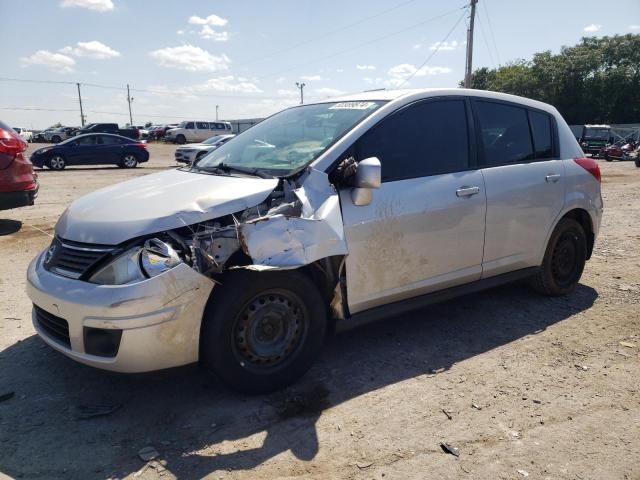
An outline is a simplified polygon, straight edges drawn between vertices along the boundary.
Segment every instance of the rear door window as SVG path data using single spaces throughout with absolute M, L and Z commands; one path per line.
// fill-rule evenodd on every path
M 536 159 L 549 159 L 553 158 L 553 122 L 550 115 L 536 111 L 529 110 L 529 117 L 533 139 Z
M 122 143 L 121 139 L 117 137 L 110 136 L 104 135 L 105 136 L 100 136 L 98 144 L 109 145 L 116 145 Z
M 365 134 L 356 145 L 356 157 L 359 161 L 369 157 L 377 157 L 382 165 L 382 181 L 386 182 L 463 171 L 469 169 L 469 142 L 465 101 L 461 99 L 448 99 L 433 101 L 423 101 L 403 108 L 384 119 Z
M 475 101 L 476 117 L 480 133 L 482 158 L 484 165 L 493 166 L 517 163 L 532 160 L 534 155 L 526 108 L 500 103 L 484 101 Z

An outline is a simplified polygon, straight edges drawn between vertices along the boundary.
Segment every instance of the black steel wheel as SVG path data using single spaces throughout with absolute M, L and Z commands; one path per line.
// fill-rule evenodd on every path
M 294 382 L 308 370 L 321 350 L 327 326 L 327 311 L 324 299 L 311 279 L 300 271 L 267 272 L 235 271 L 228 272 L 214 288 L 205 312 L 201 334 L 200 351 L 202 363 L 230 388 L 246 393 L 263 393 L 279 389 Z
M 570 218 L 562 218 L 550 237 L 540 271 L 532 280 L 532 286 L 538 291 L 547 295 L 555 296 L 568 294 L 576 288 L 582 274 L 586 260 L 587 250 L 586 236 L 583 228 L 579 222 Z

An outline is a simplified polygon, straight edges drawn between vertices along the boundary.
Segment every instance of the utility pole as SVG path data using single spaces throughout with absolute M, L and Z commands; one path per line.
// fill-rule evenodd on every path
M 216 121 L 220 120 L 219 119 L 219 114 L 218 116 L 219 109 L 219 105 L 217 105 L 215 106 L 216 112 Z
M 467 41 L 466 62 L 465 79 L 464 84 L 465 88 L 471 88 L 472 64 L 473 47 L 474 29 L 475 11 L 478 0 L 470 0 L 470 4 L 471 9 L 469 26 L 467 30 Z
M 130 88 L 128 83 L 127 86 L 127 98 L 129 110 L 130 120 L 130 124 L 128 125 L 132 126 L 133 125 L 132 116 L 131 103 L 132 103 L 134 99 L 130 96 Z
M 81 96 L 80 83 L 77 83 L 77 87 L 78 93 L 79 102 L 81 118 L 81 126 L 84 127 L 85 123 L 85 118 L 83 112 L 82 100 Z
M 307 84 L 303 83 L 296 82 L 297 89 L 298 87 L 300 91 L 300 102 L 301 106 L 304 102 L 303 101 L 303 89 L 306 85 Z

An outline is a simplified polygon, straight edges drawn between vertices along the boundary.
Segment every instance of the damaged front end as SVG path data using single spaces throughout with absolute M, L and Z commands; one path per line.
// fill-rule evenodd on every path
M 320 171 L 309 168 L 295 180 L 281 179 L 271 194 L 260 204 L 214 220 L 206 221 L 165 232 L 162 236 L 167 244 L 164 249 L 155 243 L 156 253 L 166 252 L 166 259 L 178 252 L 183 261 L 200 273 L 218 282 L 218 275 L 230 270 L 243 269 L 258 271 L 268 271 L 292 269 L 311 266 L 321 282 L 335 316 L 342 317 L 342 289 L 339 281 L 342 258 L 347 252 L 338 193 L 326 174 Z

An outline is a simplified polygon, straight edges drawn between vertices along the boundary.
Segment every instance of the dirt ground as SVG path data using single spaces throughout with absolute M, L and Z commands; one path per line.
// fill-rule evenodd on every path
M 41 193 L 34 207 L 0 212 L 0 230 L 0 396 L 13 391 L 15 396 L 0 402 L 0 476 L 34 479 L 176 478 L 249 479 L 296 478 L 385 479 L 640 479 L 640 171 L 630 162 L 601 163 L 606 211 L 599 240 L 576 293 L 564 298 L 545 298 L 532 293 L 525 284 L 506 286 L 397 317 L 331 338 L 315 367 L 294 387 L 270 396 L 246 397 L 229 392 L 196 367 L 136 376 L 112 374 L 77 364 L 49 348 L 35 335 L 30 319 L 31 305 L 25 293 L 25 274 L 29 261 L 48 244 L 56 219 L 72 200 L 99 187 L 173 166 L 173 146 L 151 145 L 151 162 L 133 171 L 114 168 L 70 168 L 63 172 L 40 171 Z M 79 406 L 121 406 L 108 416 L 80 420 Z M 151 445 L 159 456 L 146 464 L 137 452 Z M 441 441 L 460 449 L 459 458 L 442 451 Z

